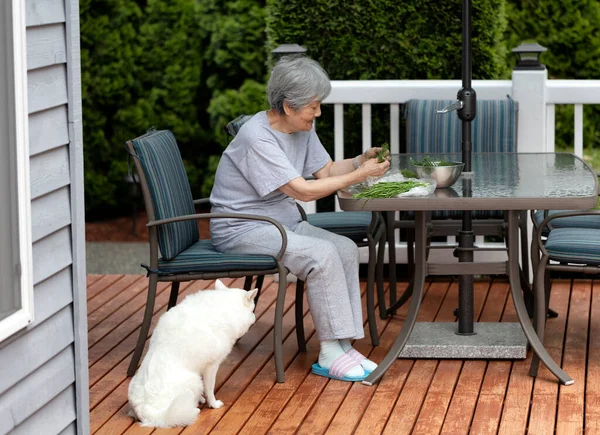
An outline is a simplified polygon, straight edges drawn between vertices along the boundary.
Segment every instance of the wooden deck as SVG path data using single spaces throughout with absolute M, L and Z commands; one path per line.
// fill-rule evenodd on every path
M 292 284 L 289 289 L 284 320 L 286 383 L 276 384 L 272 354 L 272 330 L 276 285 L 268 278 L 256 310 L 257 322 L 241 340 L 218 372 L 216 397 L 226 403 L 222 409 L 203 409 L 196 423 L 191 427 L 165 430 L 141 427 L 128 416 L 126 370 L 141 324 L 148 280 L 143 276 L 120 275 L 88 275 L 89 364 L 91 431 L 98 434 L 223 434 L 300 433 L 413 434 L 462 433 L 485 434 L 557 433 L 561 434 L 600 433 L 600 286 L 592 280 L 557 280 L 553 282 L 551 306 L 560 316 L 548 321 L 546 344 L 551 354 L 575 380 L 575 385 L 562 388 L 544 367 L 536 380 L 528 375 L 531 352 L 526 360 L 509 361 L 453 360 L 398 360 L 374 387 L 331 380 L 310 374 L 310 366 L 317 358 L 318 346 L 309 312 L 304 313 L 309 352 L 298 354 L 295 336 Z M 517 321 L 506 281 L 483 280 L 475 284 L 475 312 L 479 321 Z M 457 284 L 448 280 L 429 282 L 419 316 L 421 321 L 452 321 L 457 302 Z M 372 348 L 367 337 L 354 345 L 376 362 L 381 360 L 399 331 L 407 309 L 403 307 L 392 319 L 377 321 L 382 345 Z M 168 297 L 167 285 L 161 285 L 158 291 L 154 322 L 165 309 Z M 182 284 L 182 295 L 213 286 L 213 280 Z M 227 284 L 241 288 L 243 280 L 223 280 Z

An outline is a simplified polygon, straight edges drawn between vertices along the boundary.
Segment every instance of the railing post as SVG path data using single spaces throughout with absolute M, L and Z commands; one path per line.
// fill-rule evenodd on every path
M 518 152 L 554 152 L 554 143 L 549 144 L 547 140 L 547 71 L 544 65 L 539 62 L 539 55 L 547 49 L 536 43 L 531 44 L 523 44 L 512 50 L 518 57 L 518 61 L 512 73 L 512 98 L 519 103 L 518 117 L 517 146 Z M 527 247 L 531 246 L 533 234 L 533 224 L 528 217 L 527 222 Z M 523 268 L 529 269 L 530 285 L 533 278 L 532 264 L 523 264 L 524 259 L 521 255 L 520 262 Z M 522 177 L 535 176 L 535 174 L 523 173 Z M 523 179 L 524 186 L 528 184 L 527 180 Z
M 523 44 L 512 50 L 519 56 L 519 60 L 512 72 L 512 98 L 519 103 L 518 122 L 518 152 L 552 152 L 554 144 L 548 144 L 546 140 L 547 80 L 548 76 L 545 66 L 539 62 L 539 55 L 547 49 L 537 44 Z

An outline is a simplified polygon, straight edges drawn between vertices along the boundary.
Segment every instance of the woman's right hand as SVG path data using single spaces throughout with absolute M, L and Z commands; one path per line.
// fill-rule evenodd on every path
M 390 166 L 390 161 L 387 159 L 380 163 L 379 164 L 376 158 L 372 158 L 363 163 L 357 170 L 361 172 L 361 175 L 364 175 L 363 181 L 370 177 L 379 177 L 385 174 L 389 170 Z

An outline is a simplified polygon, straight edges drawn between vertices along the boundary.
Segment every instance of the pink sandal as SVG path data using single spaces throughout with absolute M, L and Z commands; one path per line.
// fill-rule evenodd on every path
M 345 375 L 349 370 L 361 365 L 347 353 L 344 353 L 334 361 L 330 368 L 326 369 L 322 367 L 317 363 L 312 365 L 312 373 L 333 379 L 352 382 L 358 382 L 362 381 L 367 377 L 367 373 L 362 376 L 357 376 L 351 377 Z

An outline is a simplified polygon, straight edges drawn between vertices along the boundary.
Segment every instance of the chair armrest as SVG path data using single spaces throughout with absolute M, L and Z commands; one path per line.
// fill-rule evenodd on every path
M 538 226 L 536 222 L 536 214 L 538 210 L 533 209 L 535 210 L 530 210 L 530 218 L 534 228 L 537 233 Z M 545 209 L 543 214 L 543 218 L 542 220 L 546 219 L 549 215 L 549 210 Z M 549 229 L 552 229 L 551 225 L 548 225 Z
M 298 203 L 296 202 L 297 207 L 301 215 L 301 217 L 303 221 L 307 221 L 307 216 L 305 211 L 302 206 Z
M 205 205 L 203 204 L 211 205 L 210 200 L 210 198 L 202 198 L 200 199 L 194 200 L 193 203 L 195 205 Z
M 282 225 L 276 220 L 266 216 L 246 214 L 228 213 L 201 213 L 203 214 L 198 214 L 179 216 L 171 218 L 152 221 L 146 224 L 147 228 L 178 222 L 193 220 L 218 219 L 221 218 L 254 220 L 267 222 L 275 226 L 281 234 L 282 240 L 282 245 L 280 250 L 276 257 L 276 261 L 280 261 L 287 247 L 287 235 Z

